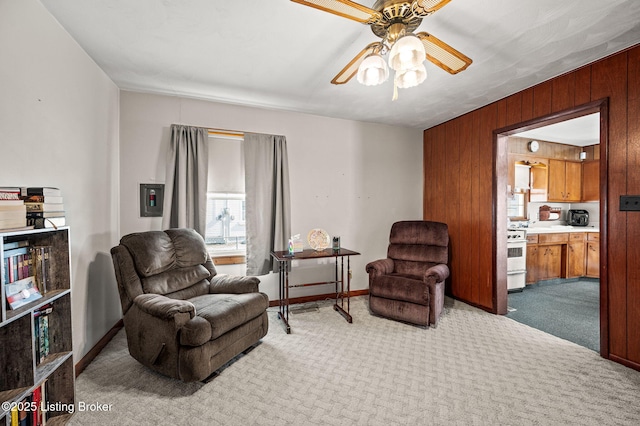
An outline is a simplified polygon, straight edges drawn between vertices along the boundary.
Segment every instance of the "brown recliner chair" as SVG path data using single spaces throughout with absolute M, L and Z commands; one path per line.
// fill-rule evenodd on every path
M 391 229 L 388 250 L 386 259 L 377 260 L 366 265 L 366 270 L 369 275 L 369 305 L 372 313 L 393 319 L 423 326 L 436 325 L 444 310 L 444 293 L 445 279 L 449 276 L 448 259 L 448 227 L 445 223 L 425 221 L 401 221 L 393 224 Z
M 259 279 L 255 277 L 238 277 L 218 275 L 201 236 L 191 229 L 171 229 L 164 231 L 154 231 L 130 234 L 120 239 L 120 244 L 111 250 L 120 296 L 129 351 L 133 358 L 159 373 L 185 381 L 199 381 L 205 379 L 237 355 L 255 345 L 268 332 L 268 295 L 258 292 Z

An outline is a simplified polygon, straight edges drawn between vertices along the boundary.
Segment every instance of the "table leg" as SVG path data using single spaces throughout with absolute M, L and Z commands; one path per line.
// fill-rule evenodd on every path
M 289 334 L 291 333 L 291 329 L 288 321 L 289 317 L 289 310 L 288 271 L 288 267 L 287 262 L 280 262 L 279 265 L 279 306 L 278 319 L 282 320 L 286 333 Z
M 338 298 L 336 298 L 336 302 L 334 305 L 334 310 L 338 311 L 347 321 L 347 322 L 352 323 L 352 318 L 348 311 L 350 306 L 347 304 L 347 311 L 345 311 L 343 307 L 344 305 L 344 258 L 345 257 L 341 256 L 340 279 L 340 294 L 339 294 L 341 306 L 338 305 Z M 338 282 L 337 271 L 337 258 L 336 261 L 336 282 Z M 349 288 L 349 280 L 348 282 L 347 288 Z M 349 294 L 347 290 L 347 298 Z M 346 302 L 348 303 L 348 298 Z

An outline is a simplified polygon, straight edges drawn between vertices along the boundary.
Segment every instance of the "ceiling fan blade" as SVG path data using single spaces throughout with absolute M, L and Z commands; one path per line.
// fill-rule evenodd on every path
M 471 59 L 442 41 L 430 34 L 425 32 L 414 34 L 421 39 L 426 51 L 426 58 L 433 63 L 451 74 L 456 74 L 464 70 L 472 63 Z
M 452 0 L 413 0 L 411 5 L 411 9 L 414 15 L 422 17 L 427 16 L 433 13 L 441 8 Z
M 382 14 L 379 12 L 354 2 L 347 0 L 291 0 L 291 1 L 311 7 L 340 16 L 365 24 L 375 23 L 382 20 Z
M 347 83 L 357 72 L 360 64 L 364 59 L 368 55 L 374 52 L 376 48 L 380 47 L 380 42 L 375 42 L 368 45 L 351 60 L 331 81 L 332 84 L 338 85 Z

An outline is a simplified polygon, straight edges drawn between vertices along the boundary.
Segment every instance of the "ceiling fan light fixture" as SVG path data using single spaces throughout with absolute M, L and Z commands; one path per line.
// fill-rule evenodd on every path
M 357 76 L 358 83 L 368 86 L 373 86 L 381 84 L 387 80 L 389 75 L 389 71 L 385 60 L 378 54 L 374 53 L 367 56 L 361 63 L 358 69 Z
M 402 71 L 396 72 L 395 83 L 398 88 L 407 88 L 414 87 L 424 82 L 427 77 L 427 73 L 424 64 L 419 64 L 416 67 Z
M 412 69 L 417 67 L 425 61 L 426 57 L 426 53 L 425 48 L 421 40 L 416 36 L 412 34 L 408 34 L 399 38 L 392 46 L 389 56 L 389 66 L 396 71 L 402 71 Z

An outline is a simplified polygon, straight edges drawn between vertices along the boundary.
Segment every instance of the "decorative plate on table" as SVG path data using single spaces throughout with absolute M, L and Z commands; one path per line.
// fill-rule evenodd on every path
M 328 234 L 325 230 L 317 228 L 318 229 L 312 229 L 308 234 L 307 239 L 309 244 L 311 248 L 317 251 L 321 251 L 324 250 L 330 246 L 330 238 Z

